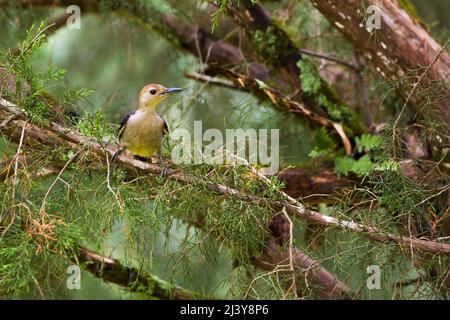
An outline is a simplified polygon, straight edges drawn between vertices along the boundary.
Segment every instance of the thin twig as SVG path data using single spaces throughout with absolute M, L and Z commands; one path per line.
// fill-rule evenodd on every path
M 40 209 L 40 214 L 42 218 L 44 218 L 46 213 L 45 208 L 47 199 L 49 196 L 52 190 L 60 178 L 61 176 L 68 167 L 78 156 L 78 155 L 85 149 L 81 148 L 73 155 L 70 158 L 65 164 L 55 179 L 48 189 L 43 199 Z
M 320 58 L 322 59 L 331 61 L 345 66 L 353 70 L 358 71 L 360 70 L 360 66 L 356 65 L 353 63 L 347 61 L 340 58 L 325 54 L 312 51 L 308 49 L 300 48 L 299 51 L 300 52 L 307 55 L 314 57 Z
M 125 210 L 121 201 L 118 195 L 112 188 L 110 182 L 110 166 L 109 155 L 106 151 L 105 153 L 107 164 L 107 185 L 108 189 L 114 196 L 119 207 L 120 212 L 123 214 L 125 211 Z
M 423 73 L 421 74 L 416 83 L 413 84 L 413 87 L 407 97 L 403 105 L 401 110 L 393 124 L 392 132 L 392 141 L 393 153 L 393 157 L 396 158 L 396 145 L 395 147 L 396 139 L 396 129 L 409 101 L 415 92 L 419 85 L 422 80 L 428 71 L 438 59 L 442 52 L 444 52 L 445 48 L 450 41 L 450 37 L 441 48 L 432 61 L 425 69 Z
M 290 290 L 292 290 L 296 299 L 298 299 L 296 280 L 296 277 L 294 265 L 294 255 L 293 250 L 294 252 L 293 237 L 294 239 L 293 232 L 293 223 L 288 214 L 285 208 L 282 208 L 282 213 L 289 223 L 289 249 L 288 247 L 289 253 L 289 260 L 290 270 L 292 273 L 292 284 L 286 294 L 288 294 Z
M 188 78 L 204 82 L 208 84 L 212 84 L 233 89 L 240 90 L 240 88 L 235 85 L 232 81 L 227 80 L 218 78 L 219 77 L 214 77 L 199 73 L 195 72 L 185 72 L 184 75 Z
M 15 209 L 16 205 L 15 203 L 16 193 L 17 177 L 19 158 L 22 151 L 22 147 L 25 134 L 26 130 L 27 122 L 24 122 L 22 128 L 21 134 L 17 151 L 14 157 L 15 158 L 14 173 L 13 177 L 11 201 L 10 216 L 11 214 L 10 222 L 3 232 L 2 231 L 2 235 L 0 238 L 3 238 L 7 231 L 11 226 L 13 223 L 15 219 Z

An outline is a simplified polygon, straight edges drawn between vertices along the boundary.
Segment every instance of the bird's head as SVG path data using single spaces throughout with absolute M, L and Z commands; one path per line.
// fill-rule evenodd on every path
M 182 88 L 167 88 L 162 85 L 158 84 L 150 84 L 143 87 L 140 92 L 139 99 L 139 103 L 141 107 L 148 107 L 153 108 L 157 106 L 160 102 L 168 96 L 168 94 L 182 91 Z

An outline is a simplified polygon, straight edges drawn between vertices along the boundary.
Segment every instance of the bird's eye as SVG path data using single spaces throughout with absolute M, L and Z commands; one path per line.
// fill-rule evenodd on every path
M 152 89 L 149 91 L 151 95 L 155 95 L 156 94 L 156 90 L 154 89 Z

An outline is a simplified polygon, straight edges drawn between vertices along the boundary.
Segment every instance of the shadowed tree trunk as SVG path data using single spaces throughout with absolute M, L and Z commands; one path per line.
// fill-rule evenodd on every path
M 380 29 L 373 29 L 370 33 L 366 28 L 367 17 L 371 14 L 366 12 L 366 8 L 361 0 L 311 0 L 312 4 L 359 50 L 363 53 L 366 60 L 371 67 L 385 78 L 389 80 L 396 80 L 411 72 L 416 72 L 420 75 L 429 66 L 426 76 L 421 82 L 421 87 L 426 88 L 436 81 L 440 82 L 442 86 L 439 99 L 431 105 L 425 105 L 425 101 L 414 94 L 410 99 L 415 111 L 425 116 L 431 113 L 436 115 L 447 123 L 450 123 L 450 56 L 430 35 L 419 22 L 414 20 L 400 5 L 398 0 L 369 0 L 366 5 L 375 5 L 375 13 L 380 15 Z M 411 91 L 410 82 L 403 82 L 402 87 L 402 94 L 407 98 Z

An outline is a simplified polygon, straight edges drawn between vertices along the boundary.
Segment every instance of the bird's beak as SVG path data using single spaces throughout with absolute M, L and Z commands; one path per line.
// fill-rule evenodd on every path
M 161 92 L 161 95 L 165 95 L 171 93 L 179 92 L 183 90 L 184 89 L 178 88 L 168 88 Z

